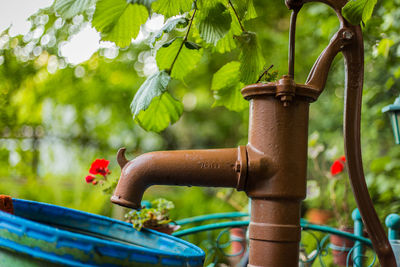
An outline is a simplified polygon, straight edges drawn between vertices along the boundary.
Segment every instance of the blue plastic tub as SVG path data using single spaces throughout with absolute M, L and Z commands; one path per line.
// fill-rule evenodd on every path
M 17 199 L 13 200 L 15 216 L 0 211 L 0 267 L 15 266 L 58 266 L 62 265 L 73 266 L 192 266 L 196 267 L 203 266 L 205 254 L 200 248 L 183 240 L 165 234 L 150 230 L 136 231 L 130 224 L 105 217 L 49 204 Z

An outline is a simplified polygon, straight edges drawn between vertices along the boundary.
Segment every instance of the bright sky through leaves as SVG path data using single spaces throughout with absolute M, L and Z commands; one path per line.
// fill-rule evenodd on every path
M 2 2 L 2 6 L 0 10 L 0 31 L 5 30 L 8 26 L 12 25 L 10 32 L 12 36 L 20 34 L 24 34 L 28 32 L 30 25 L 26 19 L 40 9 L 48 6 L 52 4 L 53 0 L 32 0 L 34 1 L 26 0 L 19 0 L 17 1 L 9 0 Z
M 30 28 L 30 24 L 26 19 L 35 13 L 40 9 L 48 7 L 52 4 L 53 0 L 45 0 L 37 1 L 22 0 L 14 1 L 8 0 L 7 4 L 3 4 L 0 10 L 0 32 L 6 30 L 11 24 L 10 33 L 13 37 L 19 34 L 26 34 Z M 100 48 L 106 48 L 114 46 L 111 42 L 100 42 L 100 34 L 94 29 L 89 26 L 85 26 L 79 33 L 72 37 L 70 41 L 63 45 L 61 50 L 62 56 L 66 57 L 67 61 L 72 64 L 79 64 L 87 60 Z M 153 30 L 161 28 L 163 23 L 162 16 L 155 16 L 155 18 L 150 20 L 146 23 L 146 27 Z M 141 31 L 135 41 L 136 42 L 143 40 L 144 36 Z

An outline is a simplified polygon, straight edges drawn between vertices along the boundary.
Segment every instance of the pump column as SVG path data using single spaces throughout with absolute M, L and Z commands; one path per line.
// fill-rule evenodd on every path
M 248 177 L 245 191 L 252 200 L 251 207 L 251 220 L 249 228 L 250 247 L 249 266 L 282 267 L 293 267 L 298 266 L 299 254 L 299 243 L 301 238 L 300 215 L 301 201 L 306 197 L 307 147 L 308 135 L 309 99 L 295 94 L 297 87 L 293 81 L 289 81 L 287 76 L 278 82 L 273 84 L 257 84 L 245 88 L 242 92 L 246 99 L 250 99 L 250 116 L 248 154 Z M 268 162 L 260 162 L 259 157 L 264 157 Z

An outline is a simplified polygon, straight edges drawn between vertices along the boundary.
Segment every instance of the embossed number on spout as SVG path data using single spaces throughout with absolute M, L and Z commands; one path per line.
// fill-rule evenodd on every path
M 200 164 L 200 168 L 204 168 L 215 169 L 221 168 L 220 167 L 219 163 L 213 162 L 201 162 Z

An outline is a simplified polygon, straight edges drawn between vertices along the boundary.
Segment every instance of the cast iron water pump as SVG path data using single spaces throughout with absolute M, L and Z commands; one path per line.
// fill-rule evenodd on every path
M 122 171 L 120 179 L 111 201 L 116 204 L 135 209 L 139 209 L 144 191 L 151 185 L 175 185 L 221 187 L 229 187 L 246 192 L 251 199 L 251 221 L 249 227 L 249 266 L 282 267 L 298 266 L 300 234 L 300 203 L 306 196 L 306 182 L 309 104 L 315 101 L 324 89 L 332 61 L 340 51 L 345 58 L 346 78 L 344 124 L 345 150 L 350 180 L 356 201 L 377 255 L 382 266 L 387 267 L 396 266 L 393 252 L 375 211 L 364 178 L 360 145 L 360 119 L 364 69 L 364 51 L 361 27 L 352 25 L 343 18 L 341 10 L 348 0 L 286 0 L 287 7 L 292 10 L 289 51 L 289 73 L 276 82 L 264 84 L 260 83 L 245 87 L 242 91 L 243 96 L 250 101 L 249 137 L 248 145 L 229 149 L 170 151 L 155 152 L 144 154 L 131 161 L 126 160 L 124 155 L 125 149 L 120 149 L 117 159 Z M 340 22 L 340 28 L 315 63 L 305 84 L 297 84 L 294 80 L 294 43 L 296 17 L 303 5 L 310 2 L 321 2 L 330 6 L 336 13 Z

